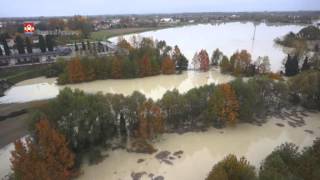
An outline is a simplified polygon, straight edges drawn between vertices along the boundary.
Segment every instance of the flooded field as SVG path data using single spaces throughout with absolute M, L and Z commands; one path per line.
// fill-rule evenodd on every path
M 234 22 L 232 23 L 227 23 L 211 25 L 212 24 L 204 24 L 187 26 L 146 32 L 142 33 L 134 34 L 143 37 L 150 37 L 159 40 L 165 40 L 167 44 L 173 46 L 178 45 L 182 53 L 184 53 L 188 60 L 191 61 L 195 52 L 198 52 L 202 49 L 206 49 L 211 57 L 213 51 L 218 47 L 225 55 L 230 56 L 238 50 L 247 49 L 252 55 L 253 62 L 260 56 L 269 56 L 272 71 L 278 71 L 281 69 L 283 60 L 286 56 L 285 51 L 288 50 L 278 46 L 274 43 L 274 39 L 281 37 L 290 32 L 297 32 L 304 27 L 300 25 L 284 25 L 278 24 L 268 25 L 264 23 L 258 24 L 250 23 Z M 118 36 L 110 39 L 113 42 L 117 42 Z M 132 36 L 132 35 L 123 36 L 130 41 Z

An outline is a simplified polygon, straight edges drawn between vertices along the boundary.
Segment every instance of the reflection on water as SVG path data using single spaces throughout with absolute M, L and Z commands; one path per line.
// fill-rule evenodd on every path
M 11 162 L 10 164 L 11 151 L 15 150 L 14 149 L 14 145 L 15 144 L 11 143 L 0 149 L 0 179 L 4 178 L 7 174 L 8 175 L 11 170 L 10 167 Z M 27 136 L 21 138 L 23 142 L 24 141 Z
M 160 162 L 154 158 L 154 155 L 147 155 L 127 152 L 122 150 L 108 152 L 110 156 L 101 163 L 97 165 L 88 166 L 86 163 L 83 168 L 84 174 L 78 179 L 90 179 L 101 180 L 108 179 L 112 180 L 123 179 L 130 179 L 131 172 L 136 172 L 147 171 L 145 172 L 164 176 L 166 180 L 175 180 L 179 179 L 188 180 L 204 179 L 214 164 L 219 161 L 228 154 L 232 153 L 238 156 L 245 156 L 254 166 L 259 167 L 261 161 L 277 146 L 285 142 L 293 142 L 301 147 L 311 145 L 316 136 L 320 136 L 320 120 L 319 122 L 320 113 L 315 114 L 310 114 L 311 116 L 306 118 L 306 126 L 297 128 L 292 128 L 287 125 L 284 127 L 279 127 L 274 124 L 280 119 L 270 119 L 268 123 L 260 127 L 248 124 L 241 124 L 234 128 L 229 128 L 220 130 L 216 129 L 211 129 L 207 132 L 201 133 L 187 133 L 182 135 L 172 134 L 165 134 L 159 142 L 155 143 L 155 147 L 159 150 L 166 150 L 173 152 L 180 150 L 185 151 L 181 159 L 173 160 L 174 165 L 168 165 Z M 314 130 L 313 136 L 304 132 L 305 129 Z M 137 163 L 137 159 L 146 159 L 141 163 Z
M 77 88 L 89 93 L 103 92 L 104 93 L 120 93 L 126 95 L 130 95 L 134 91 L 139 91 L 144 94 L 149 98 L 158 99 L 168 90 L 178 89 L 182 93 L 187 91 L 193 88 L 212 83 L 223 83 L 228 82 L 233 79 L 230 75 L 221 75 L 217 69 L 213 69 L 208 72 L 199 72 L 191 71 L 185 72 L 179 75 L 162 75 L 143 78 L 120 80 L 99 80 L 91 82 L 62 86 L 58 86 L 54 78 L 37 78 L 24 81 L 19 83 L 8 90 L 5 94 L 5 96 L 0 98 L 0 103 L 21 102 L 52 98 L 58 95 L 60 89 L 67 87 L 75 89 Z
M 230 23 L 215 25 L 196 25 L 180 27 L 147 32 L 137 34 L 143 37 L 151 37 L 160 40 L 165 40 L 170 46 L 178 45 L 187 58 L 191 60 L 195 52 L 205 48 L 210 55 L 217 48 L 230 57 L 236 50 L 247 49 L 252 55 L 254 61 L 260 56 L 269 56 L 271 63 L 271 68 L 274 72 L 280 70 L 283 60 L 286 56 L 280 47 L 275 46 L 274 39 L 283 36 L 289 32 L 297 32 L 304 26 L 296 25 L 269 26 L 263 23 L 256 25 L 252 23 L 247 23 L 233 22 L 235 23 Z M 115 42 L 119 38 L 115 37 L 109 40 Z M 132 35 L 123 36 L 129 40 Z
M 0 179 L 7 175 L 10 171 L 10 159 L 9 159 L 11 155 L 10 153 L 13 149 L 14 151 L 14 146 L 12 143 L 0 149 Z

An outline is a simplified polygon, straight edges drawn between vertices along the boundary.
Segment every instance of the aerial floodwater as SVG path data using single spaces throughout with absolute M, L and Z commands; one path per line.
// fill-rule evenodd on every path
M 215 25 L 208 24 L 204 25 L 195 25 L 172 28 L 135 34 L 144 37 L 151 37 L 158 40 L 165 40 L 170 46 L 178 45 L 188 59 L 190 65 L 193 56 L 195 52 L 199 51 L 203 48 L 207 50 L 211 56 L 212 51 L 218 48 L 225 54 L 231 56 L 236 50 L 246 49 L 253 55 L 252 59 L 256 60 L 258 56 L 267 56 L 270 58 L 271 68 L 274 71 L 278 71 L 281 69 L 283 60 L 286 56 L 284 49 L 278 46 L 274 42 L 275 38 L 283 36 L 289 32 L 297 32 L 304 26 L 296 25 L 268 25 L 263 23 L 256 25 L 252 23 L 245 23 L 235 22 L 230 23 Z M 95 93 L 100 91 L 104 93 L 121 93 L 125 95 L 129 95 L 135 90 L 141 92 L 150 98 L 157 99 L 161 98 L 164 93 L 168 90 L 177 89 L 181 92 L 185 92 L 194 87 L 212 83 L 223 83 L 232 80 L 232 77 L 227 75 L 221 75 L 218 70 L 214 70 L 204 73 L 190 71 L 185 72 L 181 75 L 172 75 L 168 76 L 162 75 L 138 79 L 120 80 L 100 80 L 92 82 L 73 85 L 67 85 L 68 87 L 77 88 L 89 93 Z M 0 98 L 0 103 L 24 102 L 36 100 L 47 99 L 55 97 L 64 86 L 57 86 L 55 78 L 45 79 L 47 78 L 35 78 L 17 84 L 7 91 L 4 96 Z M 119 37 L 114 37 L 109 40 L 116 42 Z M 132 35 L 123 36 L 130 40 Z
M 0 16 L 0 180 L 223 180 L 320 180 L 320 0 L 169 0 L 121 0 L 117 1 L 83 0 L 78 3 L 66 0 L 45 1 L 41 0 L 1 0 Z
M 115 149 L 104 152 L 109 157 L 95 165 L 84 164 L 81 168 L 83 173 L 77 179 L 84 179 L 105 180 L 134 179 L 133 177 L 138 176 L 142 179 L 151 179 L 155 177 L 161 177 L 167 180 L 188 180 L 205 179 L 212 166 L 228 154 L 232 153 L 238 156 L 245 156 L 258 170 L 262 160 L 276 147 L 286 142 L 293 142 L 301 148 L 311 145 L 314 139 L 320 136 L 320 113 L 306 111 L 303 115 L 304 122 L 303 126 L 293 127 L 289 118 L 268 117 L 265 124 L 257 124 L 241 123 L 234 127 L 229 127 L 222 129 L 209 128 L 206 132 L 189 132 L 182 135 L 171 133 L 165 133 L 160 138 L 153 141 L 154 147 L 160 152 L 166 152 L 169 160 L 162 160 L 152 155 L 146 154 L 130 153 L 125 150 Z M 230 56 L 238 50 L 247 49 L 252 55 L 253 62 L 260 56 L 268 56 L 271 64 L 271 70 L 276 72 L 281 70 L 283 60 L 286 56 L 286 50 L 274 44 L 274 39 L 283 36 L 289 32 L 297 32 L 304 26 L 300 25 L 274 25 L 235 22 L 216 25 L 208 24 L 184 26 L 135 34 L 141 37 L 151 37 L 158 40 L 165 40 L 167 44 L 171 46 L 178 45 L 189 61 L 189 66 L 195 52 L 205 49 L 210 53 L 218 47 L 225 55 Z M 221 74 L 219 69 L 212 68 L 207 72 L 202 72 L 191 70 L 186 71 L 181 74 L 169 75 L 161 75 L 149 77 L 132 79 L 117 79 L 99 80 L 76 84 L 70 84 L 62 86 L 58 85 L 56 78 L 50 78 L 40 77 L 19 82 L 6 91 L 4 96 L 0 98 L 0 104 L 26 102 L 53 98 L 57 96 L 60 90 L 66 87 L 82 90 L 87 93 L 113 93 L 129 95 L 136 91 L 143 93 L 146 97 L 156 100 L 160 99 L 166 91 L 176 89 L 183 94 L 193 88 L 213 83 L 218 84 L 226 83 L 235 79 L 232 75 Z M 0 149 L 0 179 L 10 172 L 10 151 L 14 148 L 12 143 Z M 132 34 L 123 36 L 130 41 Z M 115 37 L 108 40 L 116 42 L 119 37 Z

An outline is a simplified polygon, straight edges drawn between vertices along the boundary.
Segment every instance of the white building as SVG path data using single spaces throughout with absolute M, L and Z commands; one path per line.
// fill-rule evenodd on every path
M 313 25 L 319 28 L 320 28 L 320 20 L 317 20 L 313 22 Z
M 172 23 L 174 20 L 171 18 L 162 18 L 161 17 L 160 22 L 165 23 Z

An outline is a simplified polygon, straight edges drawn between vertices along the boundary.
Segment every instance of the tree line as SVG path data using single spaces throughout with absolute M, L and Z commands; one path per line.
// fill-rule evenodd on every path
M 45 37 L 41 35 L 38 36 L 38 38 L 39 42 L 37 44 L 33 44 L 32 40 L 31 38 L 27 36 L 23 38 L 21 35 L 16 35 L 15 39 L 15 43 L 13 47 L 15 49 L 17 49 L 19 55 L 20 54 L 27 54 L 25 53 L 32 54 L 33 52 L 33 48 L 37 47 L 40 48 L 41 52 L 52 51 L 54 50 L 55 42 L 54 37 L 51 35 L 46 35 Z M 9 46 L 8 47 L 8 42 L 7 42 L 5 37 L 1 36 L 0 40 L 3 47 L 3 50 L 0 45 L 0 56 L 8 56 L 12 55 L 12 53 Z
M 218 49 L 214 50 L 210 58 L 207 51 L 203 49 L 198 53 L 197 51 L 192 59 L 191 65 L 194 70 L 207 71 L 209 70 L 211 66 L 215 66 L 220 68 L 221 73 L 226 74 L 230 74 L 236 76 L 243 76 L 250 77 L 256 75 L 268 75 L 276 79 L 280 79 L 280 74 L 273 73 L 271 72 L 270 63 L 268 56 L 260 57 L 254 62 L 250 53 L 246 50 L 237 51 L 231 55 L 230 59 L 221 51 L 217 48 Z
M 215 165 L 214 166 L 205 180 L 226 180 L 230 179 L 235 180 L 286 180 L 290 179 L 295 180 L 316 180 L 320 178 L 320 171 L 319 173 L 320 165 L 320 140 L 318 137 L 313 143 L 313 145 L 306 147 L 300 152 L 298 146 L 292 143 L 285 143 L 275 148 L 273 152 L 266 157 L 262 163 L 257 174 L 255 167 L 248 162 L 244 156 L 239 159 L 234 155 L 229 155 Z
M 204 71 L 208 71 L 210 67 L 209 65 L 214 66 L 220 66 L 220 72 L 224 74 L 229 74 L 239 77 L 237 76 L 251 77 L 257 75 L 266 75 L 274 79 L 282 79 L 281 75 L 290 76 L 296 75 L 301 72 L 311 70 L 320 70 L 320 62 L 319 53 L 315 52 L 311 55 L 301 54 L 295 49 L 294 55 L 288 54 L 287 58 L 283 62 L 283 71 L 276 73 L 271 72 L 270 61 L 268 56 L 261 57 L 259 56 L 256 61 L 253 61 L 250 53 L 246 50 L 237 51 L 231 55 L 230 59 L 222 53 L 219 49 L 213 51 L 210 61 L 208 54 L 206 50 L 202 50 L 198 53 L 195 54 L 192 60 L 192 64 L 194 69 Z

